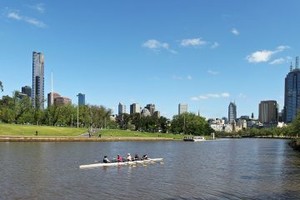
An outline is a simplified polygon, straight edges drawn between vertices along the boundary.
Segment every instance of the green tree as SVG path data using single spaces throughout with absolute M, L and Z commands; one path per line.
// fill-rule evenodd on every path
M 195 115 L 196 114 L 190 113 L 186 113 L 179 115 L 175 115 L 171 123 L 171 130 L 172 132 L 177 134 L 179 133 L 193 135 L 210 135 L 212 130 L 210 128 L 208 124 L 203 117 Z

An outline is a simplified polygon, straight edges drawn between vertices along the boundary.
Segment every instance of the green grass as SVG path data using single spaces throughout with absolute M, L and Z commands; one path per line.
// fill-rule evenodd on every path
M 0 135 L 19 136 L 33 136 L 37 133 L 35 132 L 38 131 L 38 136 L 77 136 L 83 133 L 87 132 L 87 129 L 79 128 L 80 129 L 74 128 L 59 127 L 45 126 L 25 125 L 8 124 L 4 124 L 0 123 Z
M 89 131 L 85 128 L 76 128 L 60 127 L 46 126 L 26 125 L 6 124 L 0 123 L 0 135 L 17 136 L 34 136 L 37 130 L 38 132 L 38 136 L 49 136 L 47 137 L 55 136 L 53 137 L 60 136 L 78 136 Z M 152 133 L 132 131 L 127 130 L 109 129 L 103 129 L 99 132 L 94 134 L 94 137 L 98 137 L 99 133 L 101 134 L 101 137 L 157 137 L 166 138 L 179 139 L 183 139 L 183 135 L 176 134 L 158 133 Z
M 179 139 L 183 139 L 183 135 L 166 133 L 156 133 L 142 132 L 126 130 L 110 129 L 104 129 L 100 131 L 101 136 L 108 137 L 155 137 L 168 138 Z

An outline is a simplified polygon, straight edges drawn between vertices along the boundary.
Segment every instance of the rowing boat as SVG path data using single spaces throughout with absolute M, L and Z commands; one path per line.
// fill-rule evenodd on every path
M 116 166 L 129 165 L 144 164 L 151 163 L 162 162 L 163 160 L 163 158 L 149 158 L 145 160 L 128 161 L 124 162 L 119 162 L 103 163 L 98 163 L 82 165 L 79 166 L 80 169 L 92 168 L 101 167 Z

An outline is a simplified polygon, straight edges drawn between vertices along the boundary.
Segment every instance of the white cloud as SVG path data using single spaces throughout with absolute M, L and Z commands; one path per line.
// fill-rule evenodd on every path
M 267 50 L 263 50 L 261 51 L 257 51 L 253 53 L 252 54 L 247 56 L 247 58 L 248 62 L 253 63 L 265 62 L 269 61 L 271 57 L 274 53 L 275 52 Z
M 207 42 L 203 40 L 200 38 L 194 38 L 192 39 L 183 39 L 181 42 L 181 46 L 187 47 L 188 46 L 201 46 L 206 44 Z
M 47 26 L 43 23 L 44 22 L 38 20 L 34 18 L 29 17 L 20 15 L 18 12 L 12 11 L 7 14 L 7 18 L 20 21 L 23 21 L 29 24 L 33 25 L 37 27 L 43 28 Z
M 20 20 L 22 20 L 22 17 L 16 12 L 11 12 L 7 14 L 7 17 L 11 19 Z
M 159 51 L 162 49 L 164 49 L 170 51 L 172 53 L 178 53 L 175 50 L 171 49 L 170 48 L 168 43 L 162 42 L 159 41 L 154 39 L 149 39 L 151 40 L 148 40 L 142 44 L 143 47 L 148 48 L 152 50 Z
M 263 50 L 254 52 L 246 57 L 246 59 L 249 61 L 247 62 L 253 63 L 268 62 L 274 54 L 278 53 L 290 48 L 289 46 L 285 46 L 281 45 L 283 46 L 279 46 L 274 50 Z
M 230 94 L 226 92 L 222 93 L 219 94 L 217 93 L 212 93 L 203 95 L 195 96 L 196 97 L 191 97 L 192 102 L 193 101 L 197 101 L 209 99 L 222 98 L 226 98 L 230 97 Z
M 279 58 L 277 59 L 276 59 L 270 62 L 269 64 L 274 65 L 282 64 L 285 63 L 285 59 L 283 58 Z
M 219 72 L 211 70 L 209 70 L 206 72 L 212 75 L 218 75 L 219 73 Z
M 45 7 L 43 3 L 39 3 L 34 5 L 29 5 L 28 7 L 32 9 L 37 11 L 38 12 L 42 14 L 45 12 Z
M 192 80 L 192 76 L 190 75 L 189 75 L 185 77 L 181 76 L 174 75 L 173 74 L 172 79 L 177 80 Z
M 235 28 L 234 27 L 231 31 L 231 33 L 235 35 L 239 35 L 240 34 L 238 30 Z
M 214 42 L 211 46 L 212 49 L 214 49 L 218 47 L 219 47 L 219 43 L 218 42 Z
M 35 8 L 38 12 L 43 13 L 45 12 L 45 9 L 44 4 L 40 3 L 36 5 L 35 4 Z

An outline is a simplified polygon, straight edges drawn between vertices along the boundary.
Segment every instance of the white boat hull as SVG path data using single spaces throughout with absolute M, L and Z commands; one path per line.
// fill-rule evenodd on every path
M 93 168 L 100 167 L 117 166 L 128 165 L 145 164 L 149 163 L 162 162 L 163 160 L 163 158 L 150 158 L 146 160 L 129 161 L 123 162 L 101 163 L 97 163 L 84 165 L 80 165 L 79 168 L 82 169 Z

